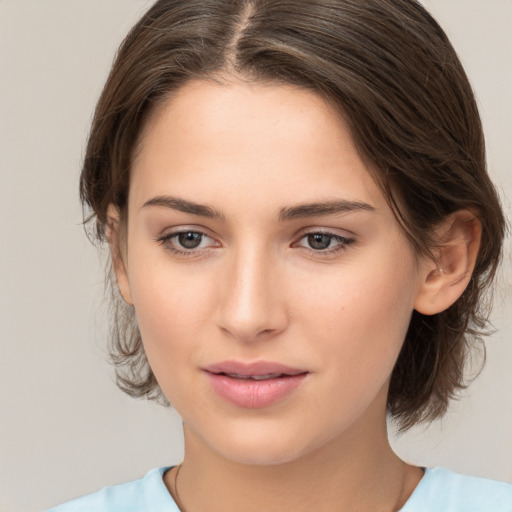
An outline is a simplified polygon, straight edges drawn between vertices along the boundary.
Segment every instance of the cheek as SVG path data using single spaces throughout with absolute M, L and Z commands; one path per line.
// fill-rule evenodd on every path
M 205 397 L 198 393 L 192 402 L 187 390 L 195 389 L 197 374 L 192 371 L 197 365 L 195 357 L 207 332 L 208 310 L 207 304 L 210 299 L 208 292 L 204 289 L 197 291 L 196 281 L 187 278 L 185 272 L 160 272 L 158 267 L 154 266 L 151 270 L 147 270 L 134 277 L 132 289 L 137 320 L 148 362 L 164 394 L 171 404 L 184 417 L 188 417 L 191 404 L 199 408 L 207 408 L 208 404 Z
M 367 258 L 362 258 L 333 275 L 314 280 L 315 288 L 309 293 L 301 295 L 296 302 L 301 304 L 299 317 L 307 339 L 316 340 L 316 350 L 322 351 L 322 360 L 328 361 L 334 373 L 347 376 L 347 380 L 358 379 L 362 382 L 371 382 L 373 378 L 381 382 L 389 377 L 402 345 L 409 325 L 414 303 L 415 273 L 413 259 L 391 251 L 388 255 L 373 255 Z
M 155 251 L 139 248 L 133 250 L 130 256 L 130 286 L 138 324 L 147 357 L 153 370 L 159 381 L 169 375 L 179 373 L 184 366 L 183 364 L 191 361 L 192 352 L 199 343 L 201 333 L 207 332 L 209 319 L 211 319 L 211 308 L 214 301 L 213 293 L 214 282 L 197 272 L 191 272 L 187 265 L 170 265 L 166 255 L 159 254 L 155 255 Z M 160 382 L 163 388 L 166 383 Z
M 199 329 L 206 315 L 204 311 L 211 300 L 210 292 L 203 286 L 198 290 L 197 279 L 188 279 L 178 272 L 160 272 L 156 269 L 146 271 L 132 280 L 131 289 L 138 320 L 141 329 L 149 333 L 165 335 L 165 331 L 172 333 L 178 333 L 183 330 Z

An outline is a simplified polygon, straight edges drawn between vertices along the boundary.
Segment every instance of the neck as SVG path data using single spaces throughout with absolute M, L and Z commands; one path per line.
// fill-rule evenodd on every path
M 179 473 L 178 490 L 180 504 L 185 512 L 208 510 L 231 512 L 242 510 L 248 512 L 293 510 L 297 512 L 367 511 L 384 512 L 394 512 L 400 509 L 412 492 L 423 475 L 420 469 L 407 465 L 396 456 L 388 444 L 385 419 L 377 429 L 374 424 L 366 428 L 357 425 L 341 438 L 337 438 L 297 460 L 281 464 L 269 465 L 257 465 L 241 464 L 223 457 L 206 446 L 190 429 L 185 426 L 185 457 Z M 166 473 L 165 481 L 168 488 L 176 498 L 175 471 Z

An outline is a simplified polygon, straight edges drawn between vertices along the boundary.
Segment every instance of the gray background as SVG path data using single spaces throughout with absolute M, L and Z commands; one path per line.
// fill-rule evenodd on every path
M 0 511 L 23 512 L 38 510 L 106 485 L 140 477 L 150 468 L 178 462 L 182 454 L 180 421 L 176 414 L 157 406 L 125 397 L 112 383 L 112 370 L 105 361 L 105 323 L 102 260 L 83 234 L 77 191 L 79 169 L 92 112 L 116 49 L 126 31 L 152 2 L 140 0 L 0 0 L 0 427 Z M 484 371 L 442 422 L 418 429 L 393 442 L 399 453 L 409 461 L 425 465 L 445 465 L 458 471 L 512 482 L 512 353 L 511 262 L 509 242 L 493 321 L 500 331 L 488 340 L 488 362 Z M 490 170 L 501 192 L 510 218 L 512 191 L 511 153 L 512 113 L 512 4 L 511 0 L 424 0 L 452 39 L 477 92 L 487 136 Z

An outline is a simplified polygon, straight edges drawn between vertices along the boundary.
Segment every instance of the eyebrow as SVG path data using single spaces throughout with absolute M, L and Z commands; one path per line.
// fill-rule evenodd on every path
M 319 216 L 329 215 L 352 212 L 353 211 L 375 211 L 375 208 L 369 204 L 357 201 L 337 200 L 330 200 L 332 201 L 318 202 L 282 208 L 280 208 L 278 217 L 279 221 L 288 221 L 296 219 Z
M 157 196 L 145 202 L 142 207 L 143 208 L 152 206 L 168 208 L 195 215 L 213 219 L 225 220 L 225 216 L 220 212 L 209 206 L 199 204 L 179 198 L 168 196 Z
M 352 212 L 353 211 L 375 211 L 375 208 L 369 204 L 357 201 L 337 200 L 330 200 L 328 201 L 311 203 L 281 208 L 278 213 L 278 221 L 284 222 L 302 218 L 321 216 Z M 158 196 L 146 201 L 141 208 L 152 207 L 161 207 L 168 208 L 195 215 L 212 219 L 225 220 L 225 217 L 223 213 L 209 206 L 170 196 Z

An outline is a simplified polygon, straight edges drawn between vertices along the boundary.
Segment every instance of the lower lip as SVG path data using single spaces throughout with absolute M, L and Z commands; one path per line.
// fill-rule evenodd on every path
M 269 406 L 281 400 L 290 394 L 300 385 L 307 375 L 307 373 L 264 380 L 240 379 L 232 378 L 222 374 L 217 374 L 206 372 L 214 391 L 220 396 L 229 402 L 237 406 L 247 408 L 261 408 Z

